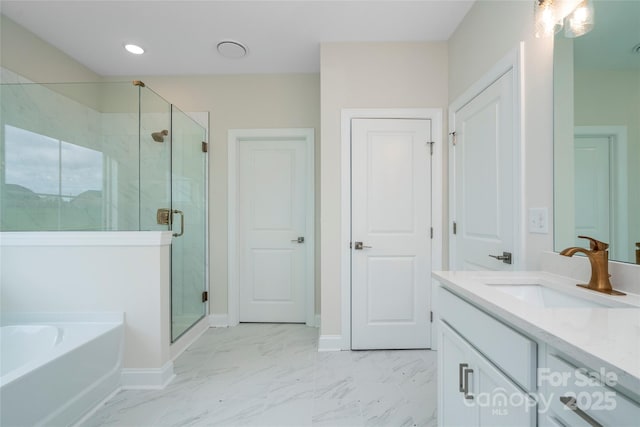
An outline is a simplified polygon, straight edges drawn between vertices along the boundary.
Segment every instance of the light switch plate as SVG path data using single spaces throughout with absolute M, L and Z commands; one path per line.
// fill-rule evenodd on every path
M 530 233 L 548 234 L 548 208 L 529 208 L 528 223 L 528 228 Z

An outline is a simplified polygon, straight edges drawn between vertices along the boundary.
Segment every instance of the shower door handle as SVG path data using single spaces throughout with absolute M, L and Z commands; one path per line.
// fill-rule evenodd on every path
M 184 215 L 183 211 L 176 209 L 175 208 L 172 212 L 172 214 L 180 214 L 181 218 L 180 223 L 180 233 L 173 233 L 174 238 L 175 237 L 179 237 L 183 235 L 184 233 Z

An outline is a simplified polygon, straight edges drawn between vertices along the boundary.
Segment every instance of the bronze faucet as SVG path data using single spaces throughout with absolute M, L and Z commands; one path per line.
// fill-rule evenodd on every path
M 567 248 L 560 252 L 560 255 L 571 257 L 578 252 L 584 253 L 589 259 L 591 266 L 591 277 L 588 285 L 578 284 L 577 286 L 604 293 L 611 295 L 626 295 L 625 293 L 617 291 L 613 289 L 609 279 L 610 275 L 608 272 L 608 244 L 597 240 L 587 236 L 578 236 L 579 238 L 588 239 L 590 242 L 590 250 L 579 247 L 573 247 Z

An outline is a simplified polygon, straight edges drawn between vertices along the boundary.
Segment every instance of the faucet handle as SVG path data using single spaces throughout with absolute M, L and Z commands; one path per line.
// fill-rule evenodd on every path
M 595 239 L 588 236 L 585 236 L 579 235 L 578 238 L 587 239 L 590 241 L 590 249 L 593 251 L 604 251 L 608 249 L 609 245 L 609 244 L 600 241 Z

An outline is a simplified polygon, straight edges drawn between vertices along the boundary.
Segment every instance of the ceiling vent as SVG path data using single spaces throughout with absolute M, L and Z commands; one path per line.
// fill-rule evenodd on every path
M 223 56 L 227 58 L 234 59 L 238 59 L 246 56 L 247 52 L 247 48 L 241 43 L 234 41 L 228 40 L 224 40 L 217 44 L 217 49 L 219 53 Z

